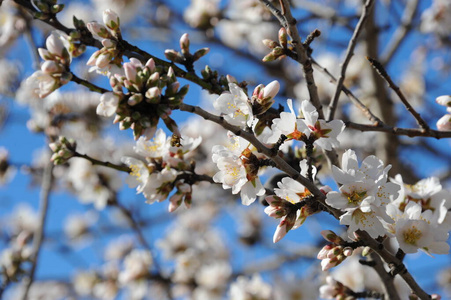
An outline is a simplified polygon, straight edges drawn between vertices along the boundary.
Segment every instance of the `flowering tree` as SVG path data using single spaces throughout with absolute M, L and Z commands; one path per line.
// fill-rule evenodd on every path
M 2 238 L 0 295 L 14 299 L 113 299 L 119 297 L 135 299 L 439 299 L 439 286 L 428 287 L 419 279 L 418 262 L 431 261 L 449 253 L 451 193 L 446 188 L 450 178 L 448 140 L 451 136 L 451 97 L 445 87 L 449 85 L 447 48 L 451 38 L 451 5 L 445 0 L 342 1 L 252 0 L 242 1 L 194 0 L 185 4 L 169 1 L 71 1 L 65 5 L 55 0 L 1 0 L 2 85 L 0 89 L 11 116 L 18 112 L 17 104 L 28 106 L 31 117 L 26 124 L 31 133 L 44 136 L 45 149 L 27 163 L 14 161 L 14 151 L 28 143 L 19 137 L 0 150 L 1 183 L 17 187 L 13 177 L 19 164 L 22 170 L 16 177 L 30 177 L 32 184 L 40 189 L 38 212 L 25 205 L 6 211 Z M 62 276 L 47 279 L 44 272 L 54 267 L 47 253 L 58 253 L 76 266 L 58 268 Z M 10 59 L 29 55 L 38 70 L 31 74 L 19 71 L 20 62 Z M 50 207 L 55 200 L 64 204 L 65 225 L 53 220 Z M 451 271 L 444 264 L 439 283 L 449 287 Z M 420 251 L 434 257 L 422 256 L 420 260 L 408 260 Z M 81 204 L 75 209 L 69 202 L 72 194 Z M 5 129 L 13 123 L 3 115 Z M 22 50 L 26 41 L 31 56 Z M 49 223 L 61 230 L 48 231 Z

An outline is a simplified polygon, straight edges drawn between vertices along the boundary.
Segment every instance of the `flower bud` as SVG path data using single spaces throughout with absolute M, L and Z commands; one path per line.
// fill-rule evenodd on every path
M 166 49 L 164 53 L 165 57 L 169 60 L 176 63 L 182 63 L 184 62 L 184 58 L 178 51 L 171 49 Z
M 152 87 L 148 89 L 145 94 L 146 100 L 147 102 L 152 103 L 158 103 L 154 101 L 151 100 L 155 100 L 158 99 L 158 101 L 161 94 L 161 90 L 157 87 Z
M 155 71 L 155 60 L 154 62 L 153 58 L 151 58 L 146 62 L 145 67 L 147 67 L 150 71 L 150 73 L 154 73 Z
M 279 42 L 282 47 L 282 48 L 286 49 L 287 47 L 287 33 L 285 28 L 283 27 L 279 30 L 278 34 Z
M 276 96 L 280 89 L 280 85 L 278 81 L 276 80 L 274 80 L 265 87 L 263 91 L 263 99 L 272 99 Z
M 134 94 L 127 100 L 127 103 L 131 106 L 133 106 L 139 103 L 143 100 L 143 95 L 141 94 L 136 94 L 138 93 Z
M 110 62 L 112 57 L 111 56 L 109 53 L 101 53 L 97 58 L 95 62 L 95 65 L 100 69 L 104 68 L 108 66 Z
M 451 95 L 442 95 L 444 96 L 440 96 L 436 98 L 436 102 L 441 105 L 449 107 L 451 106 Z
M 56 4 L 58 5 L 54 5 L 50 7 L 50 12 L 54 14 L 56 14 L 60 12 L 64 9 L 65 5 L 63 4 Z
M 189 49 L 190 43 L 189 37 L 187 33 L 185 33 L 181 36 L 180 41 L 180 46 L 181 50 L 184 55 L 189 53 Z
M 272 40 L 268 39 L 265 39 L 262 41 L 265 46 L 271 49 L 273 49 L 278 46 L 280 45 L 276 42 Z
M 111 38 L 111 35 L 107 28 L 103 25 L 98 23 L 99 22 L 90 22 L 86 25 L 88 29 L 94 36 L 97 36 L 103 38 Z
M 350 247 L 345 247 L 343 250 L 343 252 L 344 256 L 348 257 L 352 255 L 353 253 L 353 249 Z
M 332 243 L 337 244 L 341 241 L 341 239 L 337 234 L 330 230 L 323 230 L 322 232 L 321 230 L 321 235 L 322 235 L 324 239 Z
M 445 115 L 437 121 L 436 126 L 437 124 L 437 129 L 441 131 L 450 131 L 451 129 L 451 114 L 447 114 Z
M 126 78 L 130 81 L 133 82 L 136 80 L 137 75 L 137 71 L 135 66 L 130 63 L 124 63 L 124 65 L 123 66 Z
M 119 30 L 120 22 L 119 16 L 112 10 L 110 9 L 108 9 L 103 12 L 103 21 L 106 26 L 110 29 L 114 31 L 118 31 Z
M 54 31 L 51 34 L 46 40 L 46 47 L 49 52 L 56 55 L 60 57 L 64 57 L 64 51 L 68 52 L 63 41 L 61 37 L 58 33 Z
M 59 72 L 63 71 L 62 70 L 61 65 L 55 62 L 55 61 L 47 60 L 49 61 L 44 61 L 41 66 L 41 69 L 44 73 L 51 74 Z
M 204 48 L 197 50 L 193 55 L 193 61 L 197 61 L 198 60 L 202 57 L 209 53 L 210 49 L 208 48 Z

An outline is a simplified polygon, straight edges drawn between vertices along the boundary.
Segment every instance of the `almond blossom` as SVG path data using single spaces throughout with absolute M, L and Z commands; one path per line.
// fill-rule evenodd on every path
M 233 194 L 240 192 L 243 205 L 249 205 L 254 202 L 257 196 L 261 196 L 266 192 L 258 176 L 258 168 L 255 164 L 256 157 L 249 148 L 250 146 L 248 142 L 239 137 L 231 136 L 232 143 L 230 140 L 226 147 L 219 145 L 214 146 L 212 150 L 213 154 L 212 156 L 213 162 L 217 164 L 219 171 L 214 175 L 213 179 L 215 182 L 222 183 L 223 189 L 232 189 Z
M 393 224 L 393 220 L 386 214 L 386 205 L 398 196 L 400 186 L 391 182 L 387 182 L 387 174 L 391 166 L 384 167 L 383 162 L 374 156 L 369 156 L 362 162 L 362 166 L 359 168 L 355 153 L 351 150 L 347 150 L 342 158 L 342 169 L 333 166 L 333 175 L 335 180 L 342 185 L 339 192 L 332 191 L 327 194 L 326 203 L 332 207 L 340 209 L 345 212 L 340 218 L 340 224 L 344 225 L 348 225 L 348 234 L 351 239 L 355 231 L 360 230 L 365 230 L 374 238 L 386 234 L 381 220 Z
M 233 125 L 241 127 L 250 126 L 252 125 L 253 119 L 252 108 L 248 101 L 248 96 L 244 92 L 237 84 L 233 83 L 229 83 L 229 88 L 230 92 L 225 92 L 220 95 L 213 104 L 216 110 L 218 110 L 227 122 Z
M 27 84 L 36 85 L 38 93 L 40 98 L 44 98 L 63 85 L 67 84 L 71 80 L 72 76 L 69 67 L 72 59 L 69 50 L 70 46 L 69 37 L 64 32 L 58 31 L 53 31 L 46 41 L 46 45 L 47 49 L 41 48 L 38 49 L 38 53 L 44 61 L 41 65 L 41 70 L 34 72 L 29 79 L 28 77 Z
M 297 228 L 303 224 L 307 217 L 317 212 L 307 205 L 299 205 L 300 202 L 311 195 L 310 191 L 299 182 L 289 177 L 284 177 L 281 181 L 277 183 L 278 188 L 274 189 L 276 196 L 269 196 L 265 198 L 269 205 L 264 211 L 268 216 L 281 219 L 279 224 L 277 227 L 273 237 L 273 242 L 275 243 L 279 241 L 291 230 Z M 300 161 L 301 175 L 306 176 L 308 169 L 308 165 L 306 160 Z M 313 179 L 316 174 L 316 168 L 312 166 Z
M 275 118 L 271 127 L 271 134 L 268 134 L 265 138 L 265 143 L 275 143 L 279 140 L 281 135 L 285 135 L 288 140 L 297 140 L 302 141 L 306 139 L 311 139 L 316 146 L 330 151 L 334 147 L 339 146 L 338 135 L 344 130 L 344 123 L 340 120 L 334 120 L 327 122 L 324 120 L 318 120 L 318 113 L 315 108 L 308 100 L 304 100 L 301 104 L 301 111 L 304 119 L 298 119 L 293 107 L 292 100 L 288 98 L 287 102 L 290 112 L 283 112 L 280 114 L 280 118 Z
M 394 235 L 399 244 L 399 247 L 406 253 L 416 253 L 419 249 L 430 255 L 430 253 L 443 254 L 449 254 L 450 247 L 447 242 L 449 235 L 447 229 L 443 227 L 432 219 L 432 210 L 427 210 L 423 212 L 421 206 L 417 203 L 412 201 L 408 203 L 403 212 L 396 208 L 395 205 L 390 205 L 388 209 L 390 216 L 394 219 L 395 224 L 388 226 L 389 232 Z

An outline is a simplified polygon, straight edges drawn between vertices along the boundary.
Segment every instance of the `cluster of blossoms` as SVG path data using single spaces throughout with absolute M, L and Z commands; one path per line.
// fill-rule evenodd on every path
M 152 275 L 152 270 L 154 263 L 151 252 L 145 249 L 138 249 L 131 238 L 126 236 L 122 236 L 111 242 L 108 246 L 104 255 L 105 261 L 103 267 L 99 270 L 90 270 L 77 273 L 73 281 L 74 289 L 77 295 L 84 297 L 89 296 L 101 299 L 114 299 L 123 287 L 128 291 L 128 296 L 132 299 L 142 299 L 147 291 L 146 284 L 147 278 Z
M 340 264 L 345 258 L 350 256 L 353 254 L 353 250 L 351 247 L 347 246 L 344 240 L 333 232 L 329 230 L 321 231 L 321 234 L 325 239 L 331 243 L 324 246 L 320 251 L 317 256 L 318 259 L 322 260 L 321 262 L 322 270 L 325 271 Z
M 281 220 L 274 234 L 273 241 L 275 243 L 279 241 L 292 229 L 296 229 L 304 223 L 307 217 L 318 212 L 318 208 L 308 202 L 312 195 L 309 190 L 297 181 L 289 177 L 285 177 L 281 181 L 277 183 L 278 188 L 273 189 L 276 195 L 265 197 L 269 205 L 265 210 L 267 215 Z M 306 177 L 309 170 L 307 160 L 302 160 L 300 163 L 301 175 Z M 313 181 L 315 179 L 316 169 L 313 165 L 311 172 Z M 325 193 L 331 189 L 327 186 L 325 186 L 320 189 Z
M 387 206 L 387 212 L 394 221 L 394 224 L 387 224 L 387 229 L 389 236 L 396 238 L 400 248 L 406 253 L 414 253 L 421 250 L 428 254 L 434 253 L 439 254 L 445 254 L 449 253 L 450 247 L 447 242 L 449 234 L 448 233 L 451 229 L 451 221 L 448 210 L 451 206 L 451 195 L 448 190 L 443 189 L 437 177 L 433 177 L 421 180 L 413 185 L 405 185 L 402 181 L 401 176 L 397 175 L 393 181 L 401 186 L 400 196 Z
M 448 253 L 450 248 L 446 241 L 449 236 L 448 232 L 451 228 L 448 216 L 448 208 L 451 204 L 451 197 L 448 191 L 443 190 L 437 178 L 427 178 L 414 185 L 404 185 L 399 174 L 392 182 L 387 181 L 388 172 L 391 166 L 384 167 L 383 162 L 374 156 L 370 156 L 364 159 L 360 168 L 355 153 L 349 149 L 343 156 L 342 169 L 333 166 L 333 174 L 336 181 L 341 184 L 339 192 L 331 191 L 327 193 L 326 203 L 334 208 L 340 209 L 343 213 L 340 218 L 340 224 L 348 226 L 348 238 L 353 239 L 358 238 L 358 230 L 365 230 L 371 237 L 387 236 L 395 239 L 400 249 L 407 253 L 414 253 L 421 250 L 429 254 L 433 253 L 440 254 Z M 345 257 L 337 258 L 335 246 L 326 245 L 317 257 L 322 260 L 323 268 L 327 269 L 340 263 Z M 328 234 L 326 239 L 331 240 L 330 235 L 336 238 L 336 234 Z M 337 245 L 344 244 L 340 237 Z
M 242 138 L 229 133 L 229 141 L 226 146 L 218 145 L 214 146 L 212 150 L 212 156 L 213 162 L 217 164 L 219 172 L 214 175 L 213 179 L 215 182 L 222 183 L 223 188 L 227 189 L 231 188 L 234 195 L 240 192 L 243 205 L 249 205 L 254 202 L 257 196 L 261 196 L 266 192 L 258 176 L 259 166 L 259 159 L 253 152 L 253 146 L 247 141 Z
M 123 65 L 124 74 L 117 73 L 110 77 L 110 82 L 116 92 L 108 92 L 102 95 L 100 102 L 97 108 L 97 114 L 108 117 L 115 115 L 115 123 L 119 122 L 121 130 L 132 128 L 136 140 L 139 136 L 144 136 L 148 139 L 152 138 L 156 131 L 159 120 L 162 119 L 168 128 L 179 137 L 180 135 L 177 125 L 170 115 L 173 109 L 179 106 L 188 90 L 188 86 L 184 86 L 180 89 L 180 84 L 177 80 L 172 68 L 169 68 L 167 73 L 163 75 L 163 71 L 161 67 L 156 67 L 153 59 L 149 59 L 145 65 L 135 58 L 131 58 L 129 62 Z M 128 93 L 124 94 L 121 87 L 127 88 Z
M 446 114 L 437 121 L 437 129 L 443 131 L 447 131 L 451 130 L 451 96 L 447 95 L 442 95 L 444 96 L 437 97 L 436 100 L 437 103 L 446 107 L 447 109 L 448 114 Z
M 169 211 L 173 211 L 183 203 L 190 208 L 191 201 L 192 185 L 197 182 L 193 163 L 189 160 L 190 154 L 201 142 L 201 138 L 194 139 L 189 137 L 182 137 L 179 144 L 174 144 L 173 137 L 167 137 L 163 130 L 159 129 L 152 140 L 147 140 L 143 137 L 139 138 L 134 149 L 137 154 L 145 158 L 147 162 L 131 157 L 123 157 L 122 162 L 128 165 L 131 171 L 126 181 L 131 188 L 137 187 L 137 193 L 143 193 L 146 199 L 146 203 L 152 204 L 156 201 L 160 202 L 165 200 L 175 187 L 176 191 L 170 198 Z
M 318 113 L 315 107 L 307 100 L 302 101 L 301 106 L 301 114 L 304 119 L 298 119 L 293 107 L 291 98 L 287 102 L 290 112 L 283 112 L 280 114 L 280 118 L 275 118 L 270 130 L 263 133 L 265 143 L 276 143 L 280 138 L 283 135 L 288 138 L 285 140 L 295 140 L 313 143 L 313 145 L 329 151 L 339 146 L 338 136 L 344 129 L 344 123 L 340 120 L 333 120 L 329 122 L 318 118 Z
M 262 185 L 258 176 L 258 172 L 263 163 L 265 157 L 258 157 L 252 145 L 241 137 L 234 136 L 229 132 L 230 140 L 227 146 L 216 145 L 212 148 L 213 160 L 217 165 L 220 171 L 213 177 L 214 181 L 222 183 L 224 189 L 232 188 L 233 195 L 240 192 L 243 205 L 250 205 L 257 197 L 265 194 L 265 190 Z M 297 140 L 328 150 L 339 145 L 337 137 L 344 129 L 344 122 L 337 120 L 329 122 L 318 119 L 318 113 L 313 105 L 307 100 L 302 102 L 301 111 L 304 119 L 298 119 L 292 105 L 292 101 L 288 99 L 289 112 L 280 112 L 280 118 L 273 118 L 271 128 L 257 129 L 262 134 L 258 137 L 265 143 L 270 144 L 278 143 L 283 136 L 287 140 Z M 229 84 L 229 92 L 225 92 L 214 102 L 214 106 L 221 114 L 225 121 L 241 128 L 257 128 L 259 122 L 258 117 L 266 112 L 272 105 L 280 87 L 276 80 L 266 86 L 257 85 L 250 100 L 243 89 L 233 82 Z M 302 184 L 290 178 L 283 178 L 275 190 L 276 195 L 265 198 L 270 206 L 264 210 L 270 217 L 282 218 L 273 238 L 274 242 L 279 241 L 289 230 L 299 227 L 307 217 L 318 211 L 318 207 L 310 203 L 306 205 L 311 194 Z M 316 172 L 316 167 L 307 165 L 307 160 L 303 160 L 300 164 L 301 175 L 306 176 L 310 174 L 313 182 Z M 331 189 L 328 187 L 322 187 L 323 192 L 326 193 Z
M 400 187 L 396 184 L 391 182 L 387 182 L 388 176 L 388 172 L 391 166 L 384 167 L 383 161 L 374 156 L 369 156 L 362 161 L 361 167 L 359 167 L 357 157 L 354 151 L 348 150 L 342 155 L 342 169 L 334 166 L 332 170 L 334 178 L 341 185 L 338 192 L 332 191 L 327 194 L 326 203 L 332 207 L 342 210 L 345 213 L 340 216 L 340 224 L 344 225 L 348 225 L 348 235 L 351 239 L 355 238 L 354 233 L 358 230 L 365 230 L 374 238 L 385 235 L 385 230 L 382 222 L 393 223 L 393 221 L 388 215 L 386 209 L 387 205 L 398 195 Z
M 69 51 L 70 45 L 69 38 L 65 33 L 58 31 L 53 31 L 46 41 L 46 49 L 40 47 L 38 50 L 40 56 L 44 61 L 41 65 L 41 70 L 35 72 L 29 79 L 29 83 L 32 84 L 37 83 L 37 89 L 40 97 L 43 98 L 47 96 L 52 92 L 61 86 L 66 84 L 71 80 L 72 76 L 69 68 L 72 58 Z
M 106 117 L 116 115 L 114 122 L 119 123 L 122 130 L 132 128 L 136 140 L 142 135 L 149 139 L 154 136 L 159 120 L 162 119 L 168 128 L 178 136 L 180 136 L 177 125 L 170 115 L 173 109 L 178 107 L 188 91 L 188 85 L 181 87 L 171 66 L 166 69 L 161 66 L 157 66 L 152 58 L 144 64 L 136 58 L 130 58 L 130 62 L 122 64 L 122 53 L 117 46 L 122 40 L 120 29 L 120 20 L 116 13 L 109 9 L 104 11 L 103 19 L 105 26 L 95 22 L 88 23 L 87 27 L 95 37 L 100 39 L 104 47 L 92 54 L 87 63 L 109 77 L 110 84 L 114 91 L 102 94 L 97 110 L 97 114 Z M 188 36 L 184 35 L 181 40 L 186 41 Z M 186 46 L 186 42 L 180 44 Z M 124 93 L 123 88 L 128 90 Z
M 87 65 L 92 66 L 99 70 L 109 70 L 113 66 L 119 66 L 122 61 L 122 55 L 117 48 L 118 41 L 121 39 L 120 20 L 117 14 L 111 10 L 108 9 L 103 12 L 103 21 L 105 25 L 102 25 L 96 22 L 91 22 L 86 25 L 88 29 L 93 35 L 95 37 L 101 40 L 103 47 L 93 53 L 87 63 Z

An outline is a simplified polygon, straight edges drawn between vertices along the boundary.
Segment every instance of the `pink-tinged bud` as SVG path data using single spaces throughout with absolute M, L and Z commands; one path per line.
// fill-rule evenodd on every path
M 264 87 L 264 85 L 262 84 L 258 84 L 260 85 L 256 86 L 253 92 L 253 95 L 251 96 L 258 98 L 259 98 L 259 94 L 260 95 L 262 90 Z
M 139 59 L 132 57 L 131 59 L 130 57 L 130 62 L 128 62 L 132 64 L 137 68 L 141 68 L 143 67 L 141 61 Z
M 38 48 L 38 52 L 40 56 L 43 60 L 53 60 L 55 58 L 54 55 L 53 55 L 46 49 L 42 48 Z
M 189 49 L 190 43 L 189 37 L 187 33 L 186 33 L 182 35 L 180 39 L 180 47 L 182 51 L 183 54 L 189 53 Z
M 333 245 L 332 244 L 328 244 L 326 245 L 319 251 L 317 255 L 317 259 L 326 259 L 329 252 L 333 247 Z
M 287 47 L 287 32 L 285 28 L 283 27 L 279 30 L 278 34 L 279 42 L 282 47 L 286 49 Z
M 271 49 L 273 49 L 278 46 L 280 45 L 276 42 L 272 40 L 268 39 L 265 39 L 262 41 L 265 46 Z
M 100 24 L 97 22 L 90 22 L 86 25 L 88 29 L 94 36 L 97 36 L 103 38 L 110 38 L 111 36 L 110 32 L 108 30 L 104 25 Z
M 59 150 L 60 148 L 60 144 L 55 142 L 53 143 L 51 143 L 48 145 L 49 147 L 52 151 L 53 152 L 55 152 Z
M 431 300 L 441 300 L 442 299 L 440 295 L 436 294 L 432 294 L 431 296 Z
M 285 223 L 282 220 L 281 222 L 277 227 L 273 237 L 273 243 L 277 243 L 279 241 L 285 236 L 287 232 L 287 228 Z
M 61 35 L 55 32 L 52 32 L 50 36 L 46 39 L 46 47 L 49 52 L 56 55 L 60 57 L 64 57 L 64 51 L 68 52 L 63 41 Z
M 320 232 L 322 233 L 321 234 L 325 240 L 330 241 L 328 242 L 336 243 L 336 242 L 339 238 L 333 231 L 329 230 L 324 230 Z
M 115 48 L 117 43 L 114 41 L 110 39 L 103 39 L 101 42 L 104 47 L 107 48 Z
M 210 49 L 208 48 L 204 48 L 197 50 L 193 55 L 192 59 L 194 60 L 192 61 L 196 61 L 198 60 L 202 57 L 209 53 Z
M 352 255 L 353 253 L 353 249 L 349 247 L 345 247 L 343 250 L 343 252 L 344 256 L 348 257 Z
M 184 58 L 180 53 L 173 49 L 166 49 L 164 53 L 165 57 L 169 60 L 176 63 L 182 63 L 184 62 Z
M 124 63 L 123 67 L 124 69 L 125 75 L 128 80 L 133 82 L 136 81 L 137 71 L 135 66 L 130 63 Z
M 333 190 L 332 189 L 330 186 L 327 185 L 325 186 L 320 187 L 320 191 L 324 194 L 327 195 L 327 193 L 328 193 Z
M 274 80 L 265 87 L 263 93 L 263 98 L 265 99 L 267 98 L 272 99 L 276 96 L 280 89 L 280 85 L 278 81 L 276 80 Z
M 120 22 L 119 16 L 112 10 L 110 9 L 108 9 L 103 12 L 103 21 L 106 26 L 110 29 L 114 31 L 115 31 L 119 30 Z
M 265 208 L 264 211 L 269 217 L 278 218 L 280 218 L 286 215 L 286 211 L 280 207 L 276 206 L 269 206 Z
M 441 131 L 450 131 L 451 129 L 451 114 L 447 114 L 445 115 L 437 121 L 436 126 L 437 124 L 437 129 Z
M 150 73 L 154 73 L 155 71 L 155 60 L 154 62 L 153 58 L 150 59 L 146 62 L 145 67 L 147 67 L 150 71 Z
M 95 66 L 96 64 L 97 59 L 101 52 L 99 51 L 101 50 L 98 50 L 94 52 L 88 60 L 86 64 L 87 65 L 91 66 Z
M 227 76 L 226 74 L 227 82 L 230 83 L 238 83 L 237 79 L 233 76 L 228 74 Z
M 321 267 L 322 271 L 326 271 L 335 266 L 335 263 L 331 263 L 331 260 L 329 259 L 323 259 L 321 262 Z
M 109 64 L 111 60 L 111 55 L 108 53 L 101 53 L 97 58 L 95 64 L 97 67 L 101 69 L 107 67 Z
M 146 91 L 145 96 L 148 99 L 153 99 L 159 97 L 161 94 L 161 90 L 157 87 L 154 87 L 150 88 Z
M 44 62 L 43 62 L 41 66 L 41 69 L 44 73 L 51 74 L 59 72 L 63 71 L 62 70 L 61 66 L 57 63 L 53 61 L 49 60 Z
M 177 81 L 168 86 L 166 92 L 170 94 L 171 95 L 176 94 L 180 86 L 180 83 Z
M 332 249 L 332 250 L 328 252 L 327 257 L 327 258 L 332 259 L 338 256 L 343 253 L 342 252 L 343 248 L 341 246 L 337 246 Z
M 143 100 L 143 95 L 141 94 L 134 94 L 128 99 L 127 103 L 131 106 L 133 106 L 139 103 Z
M 441 105 L 449 107 L 451 106 L 451 95 L 442 95 L 444 96 L 440 96 L 436 98 L 436 102 Z

